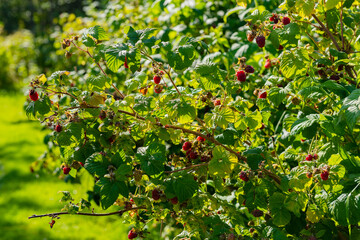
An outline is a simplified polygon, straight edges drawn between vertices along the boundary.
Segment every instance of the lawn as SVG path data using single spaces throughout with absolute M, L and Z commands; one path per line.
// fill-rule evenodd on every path
M 44 152 L 45 148 L 43 141 L 46 132 L 41 130 L 41 125 L 35 121 L 29 121 L 23 111 L 23 104 L 25 97 L 20 95 L 2 95 L 0 99 L 0 209 L 0 239 L 77 239 L 127 239 L 127 233 L 129 228 L 120 217 L 116 216 L 104 217 L 88 217 L 68 215 L 64 216 L 57 220 L 52 230 L 49 225 L 50 217 L 32 219 L 28 219 L 30 215 L 57 212 L 62 208 L 63 204 L 58 201 L 62 196 L 58 192 L 59 190 L 71 192 L 76 201 L 85 196 L 79 185 L 67 183 L 55 176 L 42 174 L 38 176 L 30 171 L 29 165 L 35 160 Z M 95 208 L 95 212 L 101 212 L 101 208 Z

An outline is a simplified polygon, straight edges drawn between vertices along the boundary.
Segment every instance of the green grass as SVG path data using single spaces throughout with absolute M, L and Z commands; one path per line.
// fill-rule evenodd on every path
M 86 197 L 83 193 L 84 191 L 79 184 L 74 184 L 66 183 L 55 176 L 42 174 L 38 177 L 37 175 L 30 172 L 30 164 L 38 158 L 45 150 L 45 146 L 43 143 L 43 138 L 47 132 L 41 130 L 41 125 L 35 121 L 29 121 L 23 111 L 23 103 L 25 99 L 23 96 L 17 95 L 10 96 L 6 95 L 0 97 L 0 200 L 0 239 L 38 239 L 127 239 L 128 226 L 124 224 L 122 219 L 117 216 L 101 217 L 89 217 L 69 215 L 62 216 L 56 222 L 53 229 L 49 228 L 50 217 L 32 219 L 28 219 L 30 215 L 57 212 L 63 207 L 63 203 L 58 202 L 61 196 L 57 191 L 70 191 L 75 199 L 78 200 L 82 197 Z M 95 212 L 100 212 L 101 208 L 95 207 Z

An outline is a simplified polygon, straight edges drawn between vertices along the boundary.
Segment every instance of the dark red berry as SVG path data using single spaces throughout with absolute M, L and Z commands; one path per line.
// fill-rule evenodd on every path
M 214 101 L 214 105 L 216 106 L 221 105 L 221 101 L 218 99 Z
M 331 80 L 335 80 L 336 81 L 340 79 L 341 78 L 337 75 L 331 75 L 330 78 Z
M 33 89 L 32 88 L 29 92 L 29 96 L 32 101 L 37 101 L 39 98 L 38 93 Z
M 254 71 L 255 71 L 253 67 L 249 65 L 246 65 L 245 70 L 246 73 L 254 73 Z
M 279 50 L 283 50 L 284 47 L 280 44 L 278 48 Z
M 65 175 L 69 174 L 69 173 L 71 169 L 70 167 L 65 167 L 63 168 L 63 172 Z
M 186 151 L 190 150 L 192 146 L 192 143 L 188 141 L 184 143 L 182 147 L 183 150 Z
M 325 181 L 326 180 L 328 180 L 329 174 L 330 173 L 326 170 L 323 170 L 320 176 L 321 176 L 321 179 Z
M 285 26 L 286 25 L 290 23 L 290 18 L 288 17 L 283 17 L 282 22 Z
M 170 199 L 171 203 L 175 205 L 176 204 L 178 203 L 178 199 L 179 198 L 175 197 Z
M 191 151 L 189 155 L 189 158 L 193 160 L 196 159 L 197 159 L 198 156 L 196 152 L 192 151 Z
M 263 211 L 262 211 L 258 209 L 254 209 L 252 212 L 252 215 L 255 217 L 259 217 L 263 216 Z
M 324 70 L 320 69 L 319 71 L 318 69 L 318 74 L 322 77 L 326 76 L 326 74 Z
M 261 36 L 256 37 L 256 42 L 259 47 L 262 48 L 265 46 L 265 40 L 266 40 L 264 36 L 263 35 L 259 35 Z
M 270 59 L 267 59 L 264 66 L 266 70 L 267 69 L 268 69 L 272 66 L 271 61 Z
M 236 73 L 237 79 L 237 80 L 241 82 L 245 82 L 246 80 L 246 75 L 245 71 L 241 70 Z
M 266 99 L 267 97 L 267 93 L 265 90 L 264 92 L 260 93 L 258 98 L 262 99 Z
M 312 172 L 307 172 L 306 176 L 308 177 L 306 178 L 311 178 L 313 174 Z
M 199 136 L 197 137 L 197 141 L 202 142 L 206 141 L 205 140 L 203 137 Z
M 240 179 L 241 179 L 246 182 L 250 179 L 249 178 L 246 172 L 245 171 L 241 171 L 240 176 L 239 174 Z
M 55 225 L 55 220 L 51 220 L 53 221 L 49 222 L 51 228 L 53 228 L 54 223 Z
M 161 77 L 157 75 L 156 74 L 153 78 L 155 84 L 159 84 L 161 80 Z
M 317 160 L 318 159 L 318 155 L 315 153 L 316 154 L 312 154 L 314 155 L 312 156 L 314 160 Z
M 57 132 L 61 132 L 62 130 L 62 126 L 58 124 L 58 125 L 55 126 L 55 131 Z
M 307 157 L 306 155 L 306 161 L 312 161 L 313 159 L 313 157 L 310 153 Z
M 274 16 L 271 16 L 269 19 L 269 21 L 273 22 L 274 20 Z
M 129 231 L 128 235 L 128 239 L 133 239 L 137 237 L 138 235 L 134 229 L 133 229 Z
M 127 58 L 125 57 L 124 67 L 126 68 L 130 68 L 129 67 L 127 63 Z
M 155 188 L 152 192 L 152 198 L 155 200 L 159 200 L 160 198 L 160 192 L 156 189 Z

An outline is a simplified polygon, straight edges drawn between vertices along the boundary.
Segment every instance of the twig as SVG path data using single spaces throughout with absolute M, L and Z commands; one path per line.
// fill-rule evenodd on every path
M 194 168 L 208 165 L 208 163 L 202 163 L 200 164 L 192 165 L 184 168 L 171 171 L 164 171 L 164 173 L 173 173 L 183 171 L 190 169 L 193 169 Z
M 60 92 L 53 90 L 43 87 L 37 87 L 43 89 L 47 91 L 49 91 L 56 94 L 64 94 L 69 96 L 73 98 L 78 101 L 79 101 L 77 97 L 67 92 Z
M 94 59 L 91 53 L 87 50 L 83 49 L 76 44 L 75 45 L 74 41 L 71 41 L 72 44 L 81 51 L 82 51 L 88 54 L 90 58 Z M 122 98 L 123 100 L 125 97 L 126 96 L 122 93 L 120 91 L 113 83 L 111 84 L 112 86 L 118 93 Z M 95 62 L 96 64 L 105 76 L 109 78 L 109 77 L 98 62 Z
M 140 207 L 136 207 L 129 209 L 120 210 L 115 212 L 105 213 L 87 213 L 77 212 L 72 214 L 74 215 L 93 216 L 97 217 L 102 216 L 106 216 L 115 215 L 119 214 L 120 216 L 124 213 L 128 211 L 136 210 L 141 209 L 146 209 L 145 205 Z M 71 214 L 73 213 L 65 212 L 59 212 L 55 213 L 51 213 L 39 215 L 33 215 L 29 217 L 28 218 L 28 219 L 46 217 L 52 217 L 52 218 L 56 217 L 60 215 L 66 215 Z
M 345 46 L 344 42 L 343 29 L 343 0 L 341 0 L 341 6 L 340 17 L 341 29 L 341 33 L 342 47 L 343 51 L 345 49 L 344 46 Z
M 318 23 L 322 28 L 322 30 L 324 30 L 329 36 L 336 47 L 338 51 L 341 51 L 341 49 L 336 40 L 327 27 L 325 26 L 324 25 L 317 17 L 315 14 L 312 14 L 313 17 Z

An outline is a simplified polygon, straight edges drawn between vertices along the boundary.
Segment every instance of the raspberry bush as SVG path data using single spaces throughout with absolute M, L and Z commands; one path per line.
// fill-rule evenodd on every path
M 360 13 L 357 1 L 341 0 L 316 1 L 287 0 L 271 13 L 257 2 L 237 1 L 238 5 L 229 0 L 223 5 L 210 1 L 210 13 L 204 2 L 196 1 L 196 6 L 183 8 L 184 18 L 173 15 L 175 19 L 186 23 L 195 19 L 194 24 L 206 23 L 204 16 L 216 16 L 222 8 L 222 18 L 201 29 L 188 27 L 174 35 L 167 27 L 138 29 L 127 24 L 117 27 L 126 34 L 116 39 L 101 26 L 97 25 L 66 37 L 61 44 L 66 58 L 77 58 L 80 70 L 57 71 L 50 76 L 40 75 L 30 83 L 29 96 L 26 111 L 29 117 L 38 119 L 52 130 L 45 140 L 49 147 L 48 153 L 31 167 L 37 170 L 48 168 L 70 180 L 92 185 L 90 192 L 78 203 L 74 202 L 69 192 L 63 192 L 64 212 L 30 216 L 49 216 L 54 218 L 66 214 L 101 216 L 118 214 L 134 226 L 127 238 L 151 238 L 151 231 L 157 225 L 163 237 L 178 239 L 355 239 L 359 236 L 360 206 L 360 136 L 359 132 L 360 100 L 358 65 Z M 116 212 L 91 213 L 91 204 L 100 204 L 104 210 L 115 204 Z M 159 6 L 163 10 L 179 4 L 175 1 Z M 203 9 L 203 16 L 197 15 L 196 7 Z

